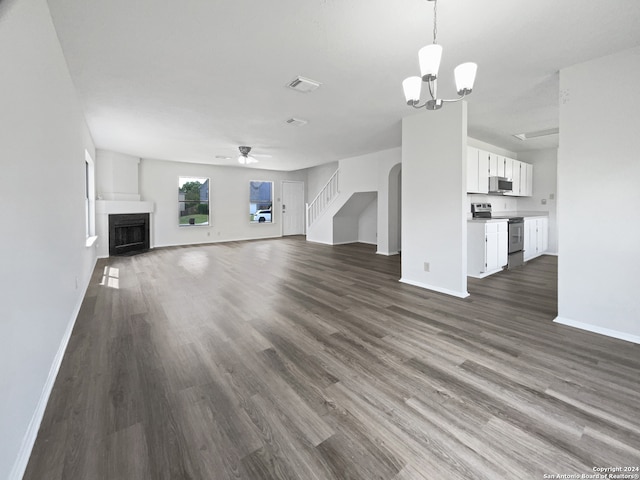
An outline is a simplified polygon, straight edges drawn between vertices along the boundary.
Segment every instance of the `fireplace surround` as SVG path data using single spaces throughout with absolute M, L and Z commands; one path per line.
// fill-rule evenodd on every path
M 109 256 L 122 255 L 129 255 L 146 251 L 150 249 L 149 220 L 149 213 L 136 213 L 132 214 L 109 214 Z

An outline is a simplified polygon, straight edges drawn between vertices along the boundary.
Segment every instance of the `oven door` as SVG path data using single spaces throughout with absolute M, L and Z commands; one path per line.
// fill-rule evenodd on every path
M 508 243 L 508 253 L 510 254 L 515 252 L 522 251 L 524 246 L 524 222 L 509 222 L 508 227 L 509 242 Z

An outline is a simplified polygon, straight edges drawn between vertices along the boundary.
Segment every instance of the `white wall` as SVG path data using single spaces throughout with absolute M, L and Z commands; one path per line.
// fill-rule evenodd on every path
M 98 198 L 106 200 L 140 200 L 139 189 L 139 170 L 140 158 L 124 154 L 98 149 L 96 152 L 96 191 Z
M 304 181 L 307 175 L 305 171 L 285 172 L 239 167 L 230 167 L 188 163 L 149 159 L 142 159 L 140 166 L 140 194 L 144 200 L 155 202 L 155 208 L 152 225 L 152 239 L 154 247 L 273 237 L 282 236 L 281 210 L 281 180 L 291 180 Z M 199 227 L 178 227 L 178 176 L 200 176 L 210 178 L 210 225 Z M 250 223 L 249 208 L 249 181 L 274 181 L 273 223 Z
M 337 162 L 333 162 L 324 164 L 314 167 L 305 170 L 307 186 L 306 191 L 306 202 L 308 203 L 312 202 L 338 168 L 340 164 Z
M 454 104 L 448 104 L 439 111 L 426 111 L 403 119 L 402 126 L 402 281 L 411 284 L 462 297 L 467 296 L 467 259 L 466 230 L 467 224 L 466 165 L 467 127 L 466 103 L 462 101 Z M 430 263 L 430 272 L 424 269 L 424 262 Z
M 473 147 L 493 153 L 514 159 L 520 159 L 517 153 L 505 149 L 471 137 L 467 137 L 467 145 Z
M 377 235 L 377 192 L 357 192 L 350 195 L 348 199 L 335 214 L 333 217 L 333 239 L 332 244 L 337 244 L 361 242 L 375 244 L 375 240 Z
M 358 219 L 358 242 L 377 245 L 377 235 L 378 237 L 377 226 L 378 204 L 377 195 L 366 207 Z
M 96 260 L 95 247 L 85 247 L 85 148 L 94 159 L 95 152 L 50 16 L 46 0 L 16 1 L 4 0 L 0 7 L 0 56 L 2 62 L 0 81 L 0 198 L 2 203 L 0 301 L 0 468 L 0 478 L 20 479 L 29 456 L 64 349 Z
M 517 209 L 521 212 L 547 212 L 549 220 L 549 253 L 558 253 L 557 205 L 558 200 L 557 189 L 557 149 L 548 149 L 544 150 L 520 152 L 520 160 L 529 163 L 533 165 L 533 197 L 521 197 L 517 199 Z
M 560 70 L 560 147 L 558 153 L 558 192 L 559 256 L 558 321 L 640 343 L 640 252 L 640 217 L 638 210 L 640 203 L 640 115 L 640 95 L 636 81 L 640 76 L 640 47 Z

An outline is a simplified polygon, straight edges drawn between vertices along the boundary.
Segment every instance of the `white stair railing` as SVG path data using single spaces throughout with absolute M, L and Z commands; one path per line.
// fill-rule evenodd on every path
M 312 202 L 306 205 L 306 224 L 308 228 L 316 221 L 329 205 L 333 202 L 340 192 L 339 191 L 339 168 L 331 177 Z

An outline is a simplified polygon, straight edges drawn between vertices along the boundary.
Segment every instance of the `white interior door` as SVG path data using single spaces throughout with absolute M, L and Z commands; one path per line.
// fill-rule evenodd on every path
M 282 208 L 283 230 L 283 235 L 297 235 L 304 234 L 305 211 L 304 210 L 304 183 L 295 181 L 283 181 L 282 188 Z

